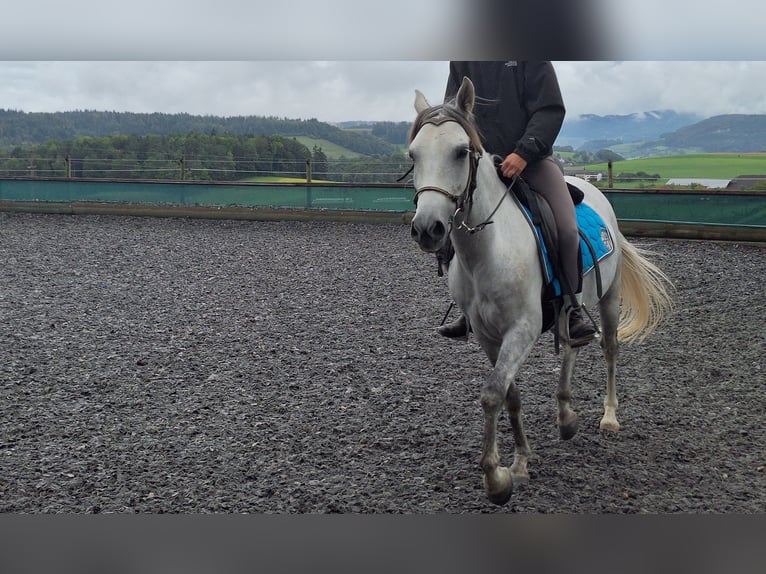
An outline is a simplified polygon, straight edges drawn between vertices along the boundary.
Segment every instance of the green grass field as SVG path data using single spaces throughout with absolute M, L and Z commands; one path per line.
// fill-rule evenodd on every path
M 323 153 L 331 160 L 343 158 L 350 159 L 354 159 L 359 157 L 363 157 L 362 154 L 352 151 L 327 140 L 308 137 L 306 136 L 297 136 L 295 139 L 304 145 L 311 151 L 315 145 L 322 149 Z
M 730 179 L 744 175 L 766 175 L 766 153 L 754 153 L 750 154 L 698 154 L 674 156 L 647 158 L 613 162 L 613 173 L 616 178 L 621 172 L 657 174 L 663 179 L 678 178 L 703 178 Z M 584 166 L 585 169 L 606 172 L 607 168 L 606 162 Z

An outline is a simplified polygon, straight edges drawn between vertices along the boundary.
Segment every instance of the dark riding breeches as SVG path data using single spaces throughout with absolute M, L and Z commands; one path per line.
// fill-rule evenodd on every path
M 556 223 L 559 245 L 559 258 L 566 277 L 573 291 L 577 291 L 579 280 L 579 237 L 577 223 L 573 201 L 560 167 L 552 157 L 548 156 L 542 160 L 528 164 L 521 175 L 524 179 L 534 190 L 545 198 L 550 205 Z

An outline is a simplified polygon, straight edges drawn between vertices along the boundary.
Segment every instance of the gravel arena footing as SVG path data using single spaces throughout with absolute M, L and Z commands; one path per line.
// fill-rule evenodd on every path
M 519 374 L 524 417 L 531 447 L 530 483 L 501 508 L 486 500 L 478 465 L 482 427 L 479 389 L 491 367 L 475 341 L 457 342 L 441 338 L 435 330 L 450 302 L 445 279 L 437 277 L 434 257 L 419 251 L 402 224 L 267 222 L 0 213 L 0 511 L 22 513 L 760 513 L 766 509 L 766 410 L 763 245 L 661 240 L 633 240 L 655 252 L 653 259 L 675 281 L 675 311 L 644 343 L 622 347 L 618 370 L 620 433 L 599 432 L 606 370 L 597 344 L 581 351 L 572 390 L 581 430 L 570 442 L 558 439 L 555 395 L 558 366 L 551 334 L 543 335 Z M 507 464 L 513 449 L 506 415 L 500 421 L 501 456 Z

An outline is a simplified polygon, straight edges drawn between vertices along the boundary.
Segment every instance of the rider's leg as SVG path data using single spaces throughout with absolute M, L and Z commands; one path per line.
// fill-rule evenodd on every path
M 596 330 L 594 326 L 584 321 L 581 310 L 582 297 L 580 292 L 579 237 L 574 205 L 561 169 L 551 156 L 539 161 L 530 163 L 521 175 L 532 188 L 546 199 L 552 209 L 557 228 L 559 247 L 559 257 L 563 273 L 576 297 L 564 297 L 565 309 L 569 310 L 569 340 L 571 346 L 580 346 L 586 344 L 595 338 Z
M 441 326 L 436 330 L 443 336 L 451 338 L 462 338 L 467 336 L 469 328 L 465 314 L 461 312 L 460 316 L 454 321 Z

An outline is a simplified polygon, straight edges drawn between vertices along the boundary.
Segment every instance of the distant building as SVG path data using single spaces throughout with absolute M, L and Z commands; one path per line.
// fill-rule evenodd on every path
M 604 177 L 603 173 L 597 171 L 578 169 L 565 169 L 565 175 L 577 177 L 582 179 L 586 181 L 596 181 L 600 182 Z

